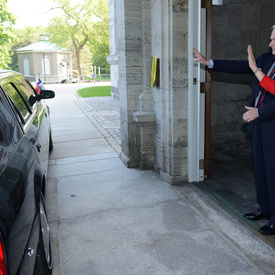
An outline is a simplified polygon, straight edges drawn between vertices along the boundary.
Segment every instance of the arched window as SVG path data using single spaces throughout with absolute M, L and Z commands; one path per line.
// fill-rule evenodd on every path
M 48 58 L 47 55 L 44 54 L 43 56 L 42 63 L 42 74 L 45 75 L 50 74 L 50 63 Z
M 24 65 L 23 63 L 24 67 L 24 75 L 30 75 L 29 64 L 29 60 L 28 59 L 24 59 Z

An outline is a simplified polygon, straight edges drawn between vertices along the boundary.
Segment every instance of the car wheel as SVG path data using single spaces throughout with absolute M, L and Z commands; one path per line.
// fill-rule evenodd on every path
M 53 148 L 52 135 L 50 131 L 49 140 L 49 150 L 50 152 L 53 151 Z
M 49 227 L 46 213 L 43 195 L 41 193 L 39 209 L 40 211 L 40 227 L 39 242 L 37 250 L 37 256 L 35 270 L 35 274 L 38 275 L 50 275 L 52 272 L 52 258 L 51 249 L 50 238 Z

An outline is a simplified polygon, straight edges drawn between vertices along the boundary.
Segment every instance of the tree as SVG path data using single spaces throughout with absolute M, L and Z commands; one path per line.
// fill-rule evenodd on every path
M 70 0 L 56 0 L 56 6 L 52 9 L 61 9 L 64 15 L 56 17 L 52 19 L 48 28 L 48 32 L 50 35 L 50 40 L 55 43 L 61 46 L 69 48 L 73 46 L 75 54 L 78 70 L 81 77 L 83 73 L 81 61 L 81 51 L 84 49 L 93 33 L 93 28 L 95 24 L 103 20 L 105 15 L 102 11 L 102 7 L 106 4 L 108 8 L 108 0 L 84 0 L 80 2 L 77 1 L 77 4 L 73 4 Z
M 11 44 L 14 38 L 13 33 L 13 27 L 15 24 L 15 17 L 11 12 L 10 13 L 6 4 L 8 0 L 0 0 L 0 68 L 7 69 L 11 59 L 11 54 L 10 50 L 11 48 Z
M 89 38 L 88 44 L 90 48 L 92 55 L 92 60 L 91 60 L 93 65 L 98 67 L 99 65 L 104 71 L 104 73 L 109 73 L 110 69 L 110 67 L 106 60 L 107 56 L 110 52 L 109 45 L 109 26 L 108 5 L 106 4 L 102 3 L 100 4 L 105 4 L 97 7 L 97 8 L 101 10 L 101 14 L 102 14 L 101 20 L 100 20 L 93 25 L 92 32 Z

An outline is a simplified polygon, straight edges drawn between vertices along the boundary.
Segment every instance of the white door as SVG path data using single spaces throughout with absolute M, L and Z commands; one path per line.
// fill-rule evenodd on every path
M 204 169 L 200 167 L 200 160 L 204 160 L 205 129 L 205 94 L 200 92 L 201 90 L 201 82 L 205 82 L 205 69 L 199 63 L 194 63 L 194 59 L 192 51 L 193 46 L 197 48 L 201 52 L 205 55 L 206 49 L 206 9 L 201 7 L 201 0 L 193 0 L 189 2 L 189 78 L 189 108 L 188 121 L 189 165 L 189 182 L 196 182 L 204 180 Z

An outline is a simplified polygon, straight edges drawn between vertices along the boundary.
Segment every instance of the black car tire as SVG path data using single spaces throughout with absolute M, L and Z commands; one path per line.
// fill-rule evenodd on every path
M 49 227 L 47 219 L 47 214 L 46 214 L 44 201 L 43 194 L 41 194 L 40 205 L 40 226 L 39 243 L 37 248 L 37 252 L 35 270 L 35 274 L 38 275 L 48 275 L 52 274 L 52 260 L 51 247 L 50 240 Z
M 50 131 L 49 142 L 49 150 L 50 152 L 53 151 L 53 148 L 52 135 Z

